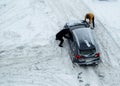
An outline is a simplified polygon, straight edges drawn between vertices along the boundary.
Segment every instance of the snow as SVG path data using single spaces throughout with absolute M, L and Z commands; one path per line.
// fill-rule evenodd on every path
M 51 0 L 53 1 L 47 0 L 0 0 L 0 86 L 119 86 L 120 78 L 120 59 L 119 55 L 120 47 L 119 43 L 120 43 L 119 39 L 120 39 L 119 31 L 120 23 L 119 25 L 120 16 L 120 12 L 119 8 L 120 0 Z M 95 19 L 96 27 L 93 31 L 97 42 L 100 48 L 101 58 L 102 62 L 98 66 L 78 67 L 77 64 L 74 68 L 69 56 L 68 45 L 65 39 L 64 43 L 63 48 L 58 47 L 59 42 L 55 40 L 55 34 L 62 29 L 65 23 L 74 20 L 79 20 L 84 19 L 84 15 L 88 12 L 93 12 L 95 15 Z

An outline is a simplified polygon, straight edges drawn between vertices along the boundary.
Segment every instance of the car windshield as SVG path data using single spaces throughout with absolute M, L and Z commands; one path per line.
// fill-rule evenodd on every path
M 80 54 L 84 55 L 89 54 L 93 54 L 96 50 L 94 49 L 96 48 L 92 49 L 80 50 Z

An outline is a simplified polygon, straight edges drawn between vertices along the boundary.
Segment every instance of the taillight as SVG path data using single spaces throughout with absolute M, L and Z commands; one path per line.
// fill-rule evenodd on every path
M 75 55 L 76 60 L 77 59 L 81 58 L 81 56 L 77 55 Z
M 95 56 L 95 57 L 99 57 L 100 55 L 100 53 L 96 53 Z

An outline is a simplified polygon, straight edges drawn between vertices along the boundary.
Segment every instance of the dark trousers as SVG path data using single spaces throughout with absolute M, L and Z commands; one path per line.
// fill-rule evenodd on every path
M 94 16 L 92 20 L 93 28 L 95 27 Z
M 59 46 L 63 46 L 62 45 L 64 41 L 63 38 L 60 38 L 56 37 L 56 40 L 59 40 L 60 42 Z
M 60 42 L 59 46 L 63 46 L 62 45 L 64 41 L 63 38 L 57 40 L 60 40 Z

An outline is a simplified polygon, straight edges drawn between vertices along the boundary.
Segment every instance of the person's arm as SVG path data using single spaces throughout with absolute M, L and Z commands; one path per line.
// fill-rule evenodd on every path
M 64 35 L 65 38 L 70 39 L 70 36 L 66 35 Z
M 69 32 L 63 36 L 66 37 L 64 38 L 71 39 L 72 36 L 71 32 Z
M 85 15 L 84 21 L 86 21 L 86 17 Z

